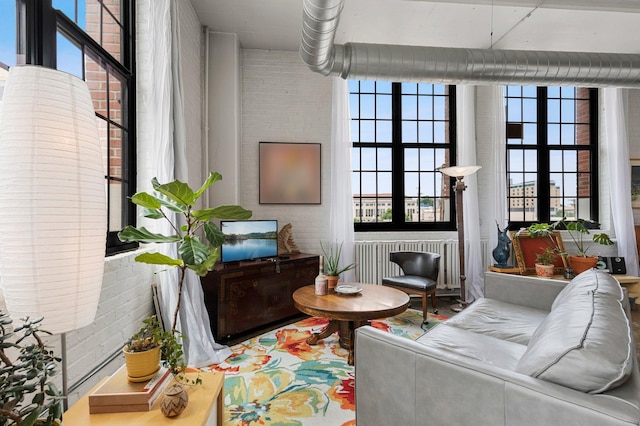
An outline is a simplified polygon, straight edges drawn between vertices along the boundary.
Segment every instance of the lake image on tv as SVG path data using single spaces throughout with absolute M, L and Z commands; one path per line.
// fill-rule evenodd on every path
M 222 249 L 224 256 L 224 261 L 229 262 L 267 257 L 277 256 L 277 239 L 255 239 L 245 239 L 241 240 L 227 241 L 223 244 Z

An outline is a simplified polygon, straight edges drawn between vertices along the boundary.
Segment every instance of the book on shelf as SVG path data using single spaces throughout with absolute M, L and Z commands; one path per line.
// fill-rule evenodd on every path
M 162 367 L 158 371 L 154 377 L 147 381 L 135 383 L 128 380 L 126 366 L 123 365 L 88 397 L 90 413 L 109 413 L 118 412 L 149 411 L 166 386 L 171 380 L 171 373 L 168 368 Z

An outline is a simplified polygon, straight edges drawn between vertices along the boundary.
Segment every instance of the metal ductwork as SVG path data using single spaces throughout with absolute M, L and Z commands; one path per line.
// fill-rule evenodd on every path
M 388 45 L 357 43 L 335 44 L 334 39 L 345 0 L 303 0 L 302 39 L 300 49 L 301 58 L 312 70 L 326 76 L 339 76 L 345 79 L 360 79 L 441 83 L 451 84 L 562 85 L 597 87 L 614 86 L 636 88 L 640 87 L 640 55 L 630 54 L 569 52 L 500 50 Z

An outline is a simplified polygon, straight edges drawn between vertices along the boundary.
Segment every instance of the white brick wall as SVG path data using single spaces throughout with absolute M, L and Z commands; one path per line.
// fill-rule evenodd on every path
M 240 163 L 241 205 L 254 211 L 253 217 L 259 219 L 278 219 L 279 227 L 292 222 L 294 239 L 302 252 L 320 253 L 319 241 L 327 239 L 329 224 L 330 150 L 332 80 L 312 72 L 302 63 L 297 52 L 254 50 L 244 50 L 242 62 L 242 129 Z M 283 142 L 322 143 L 322 205 L 259 205 L 258 147 L 260 141 Z

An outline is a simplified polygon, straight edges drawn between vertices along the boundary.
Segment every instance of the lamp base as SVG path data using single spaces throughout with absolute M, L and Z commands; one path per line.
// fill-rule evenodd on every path
M 450 306 L 450 310 L 454 312 L 458 313 L 462 311 L 467 307 L 469 306 L 469 303 L 459 300 L 458 303 L 454 304 Z

